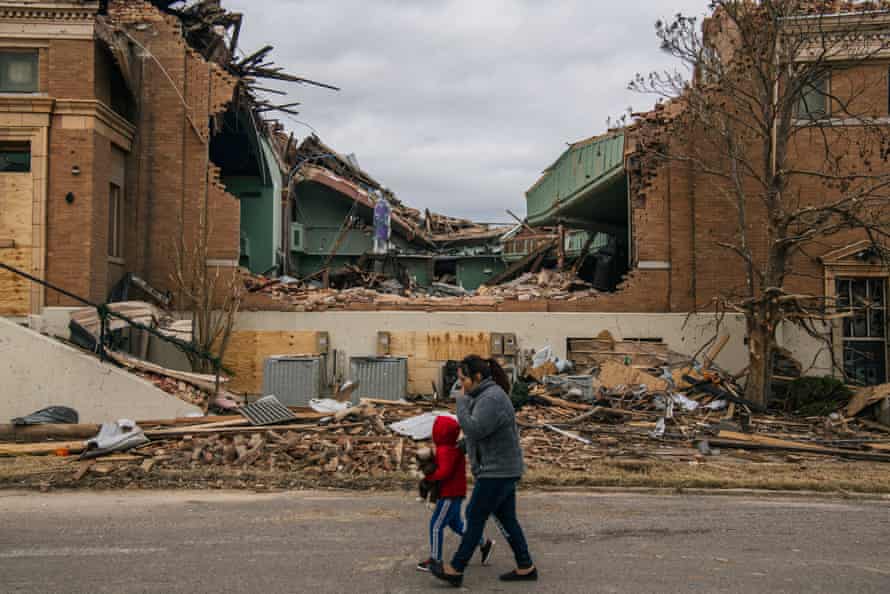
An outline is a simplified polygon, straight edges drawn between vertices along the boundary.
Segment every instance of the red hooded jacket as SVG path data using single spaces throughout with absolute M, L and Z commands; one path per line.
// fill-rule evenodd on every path
M 433 425 L 433 441 L 436 446 L 435 457 L 437 468 L 434 473 L 426 477 L 427 480 L 440 482 L 439 497 L 465 497 L 467 490 L 465 454 L 456 446 L 461 429 L 458 423 L 453 417 L 443 415 L 436 418 Z

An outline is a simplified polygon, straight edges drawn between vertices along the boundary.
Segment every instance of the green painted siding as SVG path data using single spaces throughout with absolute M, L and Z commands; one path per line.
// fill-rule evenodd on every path
M 526 192 L 528 221 L 534 225 L 545 224 L 556 212 L 569 206 L 571 202 L 586 195 L 599 184 L 606 182 L 623 171 L 624 141 L 624 134 L 614 134 L 568 148 L 545 173 L 538 183 Z
M 505 263 L 499 256 L 492 256 L 490 257 L 477 257 L 461 259 L 457 260 L 457 280 L 459 285 L 467 290 L 474 290 L 483 284 L 489 278 L 505 269 Z
M 281 246 L 281 212 L 280 201 L 282 182 L 278 167 L 271 149 L 265 139 L 260 139 L 263 157 L 266 161 L 267 169 L 272 172 L 265 181 L 259 177 L 251 177 L 229 176 L 221 180 L 229 193 L 239 198 L 241 222 L 240 226 L 242 241 L 241 265 L 248 267 L 251 272 L 261 274 L 278 265 L 278 250 Z
M 336 242 L 342 226 L 352 207 L 351 201 L 337 192 L 321 184 L 310 182 L 302 182 L 296 185 L 295 225 L 299 227 L 301 237 L 302 249 L 294 249 L 295 275 L 304 277 L 320 270 Z M 394 231 L 391 238 L 394 249 L 393 258 L 398 265 L 419 287 L 428 287 L 433 280 L 432 267 L 433 256 L 427 252 L 425 247 L 410 243 Z M 458 280 L 465 289 L 475 289 L 492 275 L 503 270 L 505 266 L 499 254 L 488 256 L 465 256 L 456 263 Z M 371 225 L 367 222 L 367 229 L 351 229 L 346 232 L 331 263 L 331 267 L 335 269 L 357 261 L 359 257 L 372 251 L 373 245 Z M 367 221 L 371 215 L 367 209 L 352 214 L 360 216 Z M 395 275 L 397 269 L 389 264 L 386 271 L 387 275 Z
M 432 283 L 431 269 L 431 263 L 430 259 L 411 258 L 404 258 L 399 260 L 400 265 L 404 267 L 409 278 L 412 278 L 417 285 L 421 287 L 427 287 Z
M 276 265 L 276 236 L 280 235 L 280 230 L 276 233 L 274 212 L 276 203 L 274 188 L 262 185 L 259 177 L 229 177 L 222 180 L 229 193 L 239 198 L 240 204 L 242 247 L 241 264 L 249 268 L 251 272 L 260 274 Z

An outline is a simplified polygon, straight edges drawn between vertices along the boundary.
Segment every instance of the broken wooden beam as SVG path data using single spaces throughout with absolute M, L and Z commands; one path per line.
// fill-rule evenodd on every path
M 39 455 L 48 455 L 53 454 L 59 451 L 63 451 L 72 454 L 76 454 L 81 452 L 86 448 L 85 441 L 61 441 L 59 442 L 33 443 L 23 444 L 10 444 L 6 443 L 0 444 L 0 457 Z
M 100 426 L 96 424 L 57 424 L 23 425 L 1 424 L 0 429 L 0 441 L 17 442 L 34 442 L 54 440 L 90 439 L 98 434 Z
M 716 438 L 708 438 L 708 442 L 712 446 L 732 448 L 773 450 L 780 451 L 789 451 L 841 457 L 858 460 L 886 462 L 890 462 L 890 454 L 882 454 L 837 448 L 833 448 L 801 442 L 792 441 L 755 434 L 748 434 L 730 431 L 720 431 Z

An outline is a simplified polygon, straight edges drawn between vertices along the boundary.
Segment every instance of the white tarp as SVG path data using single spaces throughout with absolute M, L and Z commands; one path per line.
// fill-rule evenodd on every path
M 349 408 L 351 404 L 347 402 L 342 402 L 328 398 L 322 399 L 311 399 L 309 402 L 309 406 L 313 411 L 321 413 L 330 413 L 332 414 Z
M 444 411 L 434 411 L 411 417 L 389 425 L 389 428 L 396 433 L 409 437 L 415 440 L 424 440 L 431 439 L 434 421 L 439 416 L 445 415 L 457 419 L 454 415 Z

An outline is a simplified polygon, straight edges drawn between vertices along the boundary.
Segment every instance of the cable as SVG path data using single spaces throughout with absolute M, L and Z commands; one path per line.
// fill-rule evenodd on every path
M 143 45 L 134 37 L 128 32 L 123 29 L 117 29 L 122 33 L 128 37 L 132 42 L 157 64 L 161 71 L 170 83 L 170 85 L 179 97 L 179 100 L 186 109 L 190 112 L 192 108 L 185 99 L 170 74 L 161 62 L 148 48 Z M 187 112 L 185 115 L 198 137 L 203 140 L 203 137 L 189 114 Z

